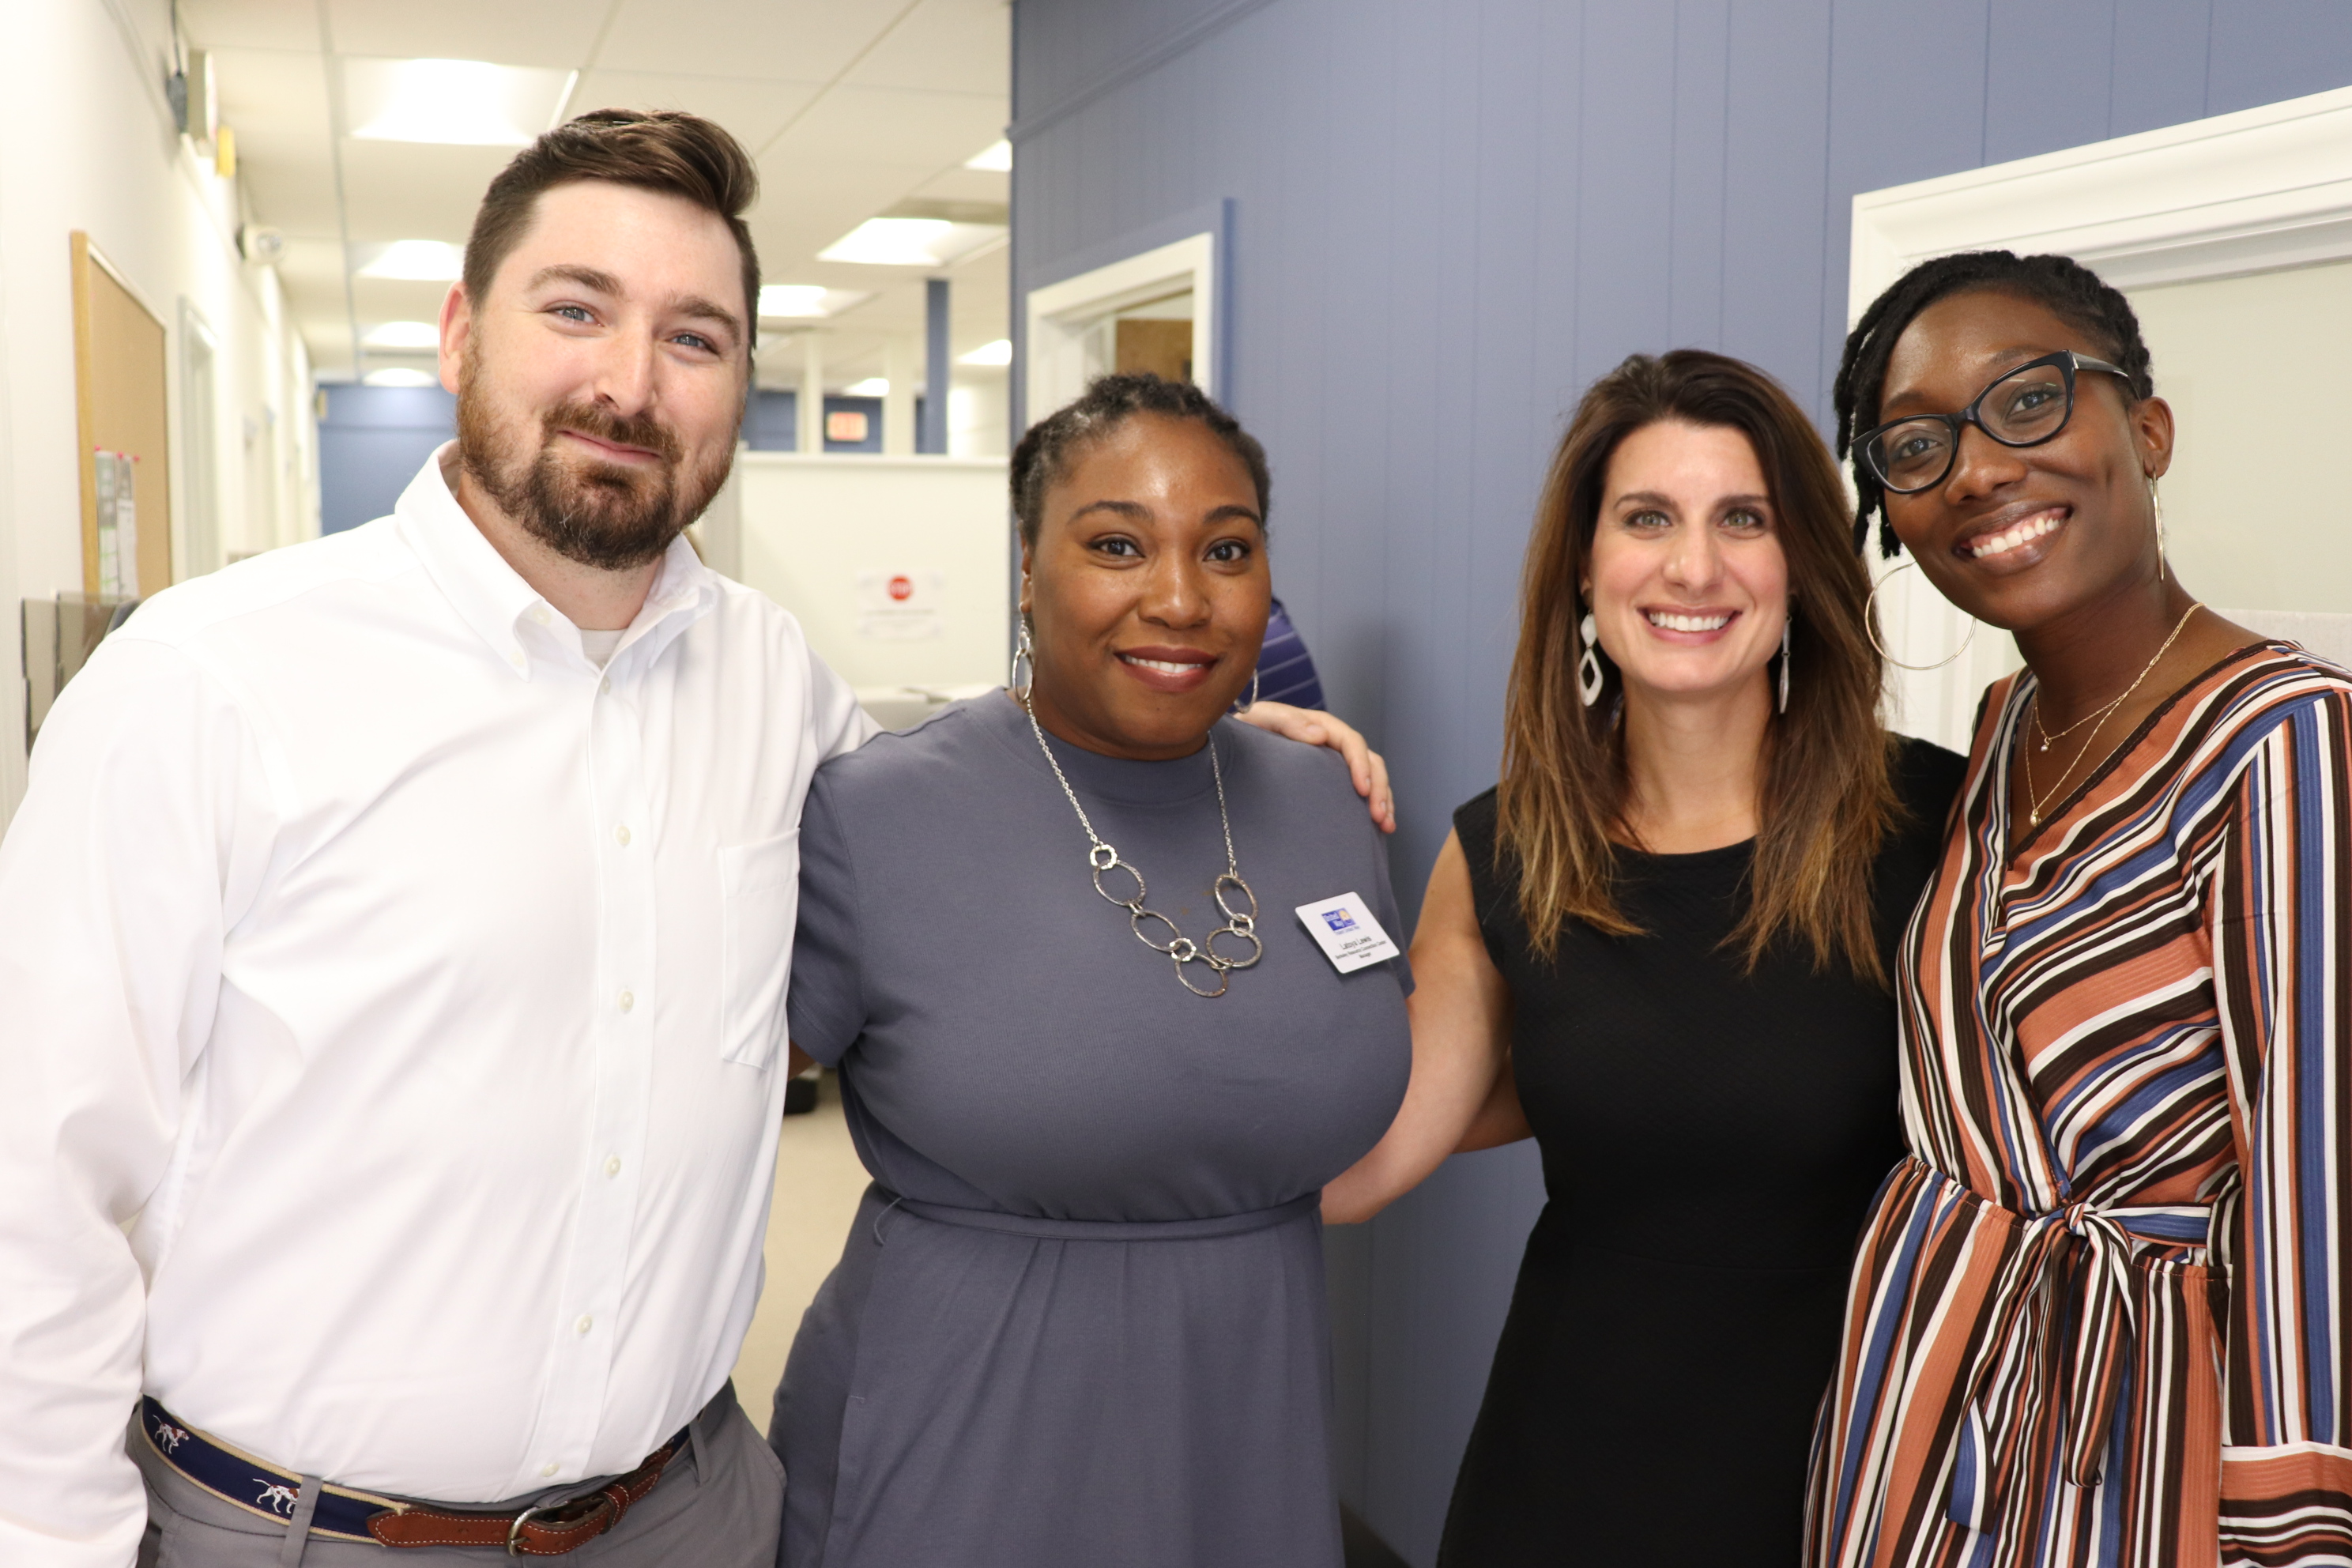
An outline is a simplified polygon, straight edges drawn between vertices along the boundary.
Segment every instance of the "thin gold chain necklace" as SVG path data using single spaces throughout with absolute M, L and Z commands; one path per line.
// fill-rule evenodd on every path
M 2108 718 L 2122 706 L 2149 676 L 2202 605 L 2193 601 L 2157 651 L 2122 694 L 2092 715 L 2097 721 L 2047 795 L 2038 792 L 2033 775 L 2032 758 L 2034 748 L 2029 747 L 2022 752 L 2029 805 L 2029 826 L 2039 827 L 2045 808 L 2084 760 Z M 2041 750 L 2047 750 L 2048 741 L 2061 737 L 2082 726 L 2082 720 L 2052 736 L 2045 731 Z M 2040 730 L 2039 700 L 2036 694 L 2033 726 Z

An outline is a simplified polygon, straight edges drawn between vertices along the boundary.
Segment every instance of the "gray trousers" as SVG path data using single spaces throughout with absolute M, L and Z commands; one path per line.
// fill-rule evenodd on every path
M 648 1568 L 666 1563 L 691 1564 L 695 1568 L 774 1568 L 784 1480 L 780 1462 L 738 1406 L 731 1384 L 725 1384 L 688 1427 L 688 1442 L 651 1493 L 629 1510 L 618 1526 L 560 1560 L 581 1568 Z M 146 1481 L 150 1521 L 139 1559 L 140 1568 L 483 1568 L 507 1560 L 497 1549 L 439 1547 L 398 1549 L 322 1537 L 290 1543 L 286 1531 L 205 1491 L 155 1455 L 134 1418 L 128 1446 Z M 514 1510 L 586 1495 L 612 1479 L 607 1476 L 491 1504 L 442 1505 L 474 1510 Z

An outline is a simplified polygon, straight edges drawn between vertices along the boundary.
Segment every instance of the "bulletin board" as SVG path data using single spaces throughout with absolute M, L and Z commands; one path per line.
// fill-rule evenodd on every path
M 128 598 L 153 594 L 172 581 L 171 481 L 168 449 L 167 354 L 165 328 L 80 230 L 72 232 L 71 246 L 84 592 L 95 596 Z

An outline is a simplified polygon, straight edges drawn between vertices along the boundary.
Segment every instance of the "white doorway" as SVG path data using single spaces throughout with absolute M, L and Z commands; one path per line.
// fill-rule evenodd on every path
M 210 573 L 221 565 L 216 370 L 218 340 L 192 303 L 182 300 L 179 313 L 183 494 L 182 548 L 177 580 Z

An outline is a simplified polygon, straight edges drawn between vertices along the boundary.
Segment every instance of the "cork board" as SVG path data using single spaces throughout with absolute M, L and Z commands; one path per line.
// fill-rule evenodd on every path
M 1118 374 L 1150 372 L 1168 381 L 1191 382 L 1193 322 L 1189 319 L 1120 319 L 1116 321 L 1115 368 Z
M 84 591 L 92 595 L 150 595 L 172 582 L 166 331 L 81 231 L 72 232 L 71 245 Z M 117 552 L 115 544 L 135 540 L 135 548 Z

